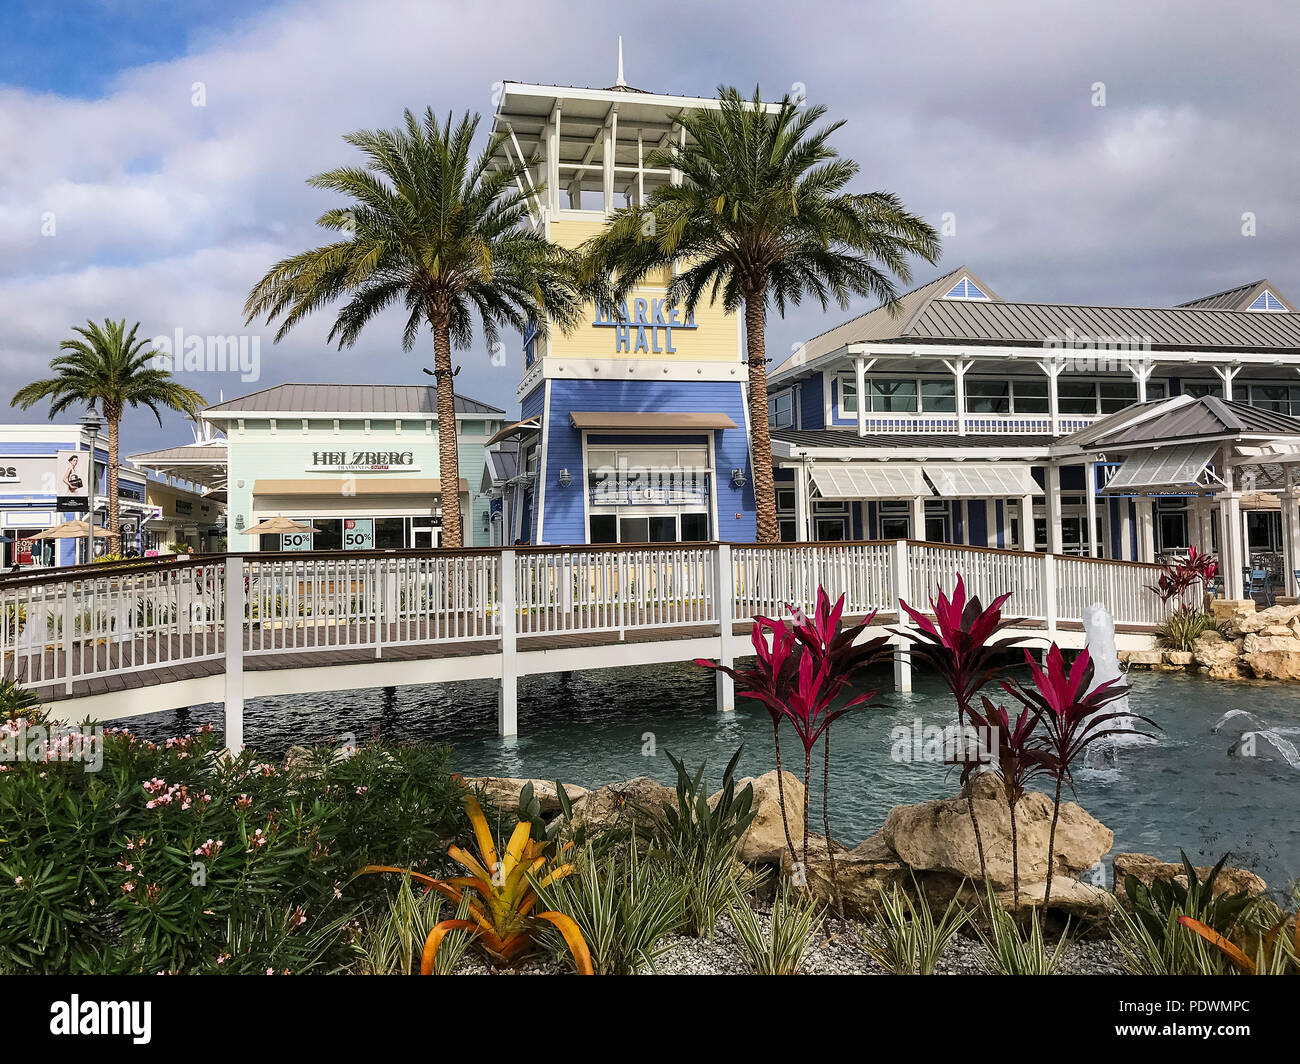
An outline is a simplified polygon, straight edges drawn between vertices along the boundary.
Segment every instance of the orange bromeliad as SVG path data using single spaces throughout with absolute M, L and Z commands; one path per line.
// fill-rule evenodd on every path
M 539 922 L 549 923 L 560 932 L 576 962 L 579 974 L 594 974 L 589 950 L 575 922 L 568 915 L 551 911 L 533 913 L 538 898 L 535 887 L 543 887 L 575 871 L 571 863 L 554 863 L 546 852 L 550 842 L 533 840 L 530 822 L 520 820 L 514 828 L 503 855 L 499 860 L 492 832 L 475 795 L 466 798 L 466 807 L 479 850 L 476 856 L 453 844 L 447 854 L 470 874 L 443 880 L 398 867 L 373 865 L 362 868 L 357 875 L 384 872 L 408 875 L 458 905 L 464 901 L 470 918 L 442 920 L 432 928 L 423 946 L 420 974 L 433 974 L 437 951 L 447 933 L 458 928 L 468 931 L 493 964 L 510 967 L 535 948 Z

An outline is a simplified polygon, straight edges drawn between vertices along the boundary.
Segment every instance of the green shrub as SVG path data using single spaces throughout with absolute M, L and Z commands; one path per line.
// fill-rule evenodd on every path
M 1030 910 L 1029 925 L 1026 929 L 1009 913 L 997 903 L 990 888 L 988 895 L 988 910 L 991 915 L 991 929 L 987 931 L 980 929 L 978 933 L 986 953 L 982 965 L 987 974 L 1010 975 L 1055 975 L 1068 943 L 1068 926 L 1062 933 L 1054 948 L 1048 949 L 1038 909 Z
M 891 975 L 933 975 L 938 962 L 959 931 L 970 922 L 970 913 L 957 903 L 962 891 L 958 890 L 937 921 L 928 901 L 916 886 L 916 900 L 896 885 L 890 891 L 880 893 L 880 909 L 875 922 L 863 930 L 864 946 L 868 954 Z
M 1197 639 L 1207 631 L 1222 631 L 1222 627 L 1211 612 L 1198 610 L 1182 609 L 1174 611 L 1156 630 L 1156 637 L 1158 645 L 1172 649 L 1183 651 L 1191 650 Z
M 794 888 L 788 879 L 782 881 L 774 896 L 766 930 L 744 896 L 738 892 L 729 912 L 742 958 L 749 972 L 759 975 L 795 975 L 802 971 L 813 928 L 823 912 L 823 907 L 808 891 Z
M 250 970 L 341 967 L 354 956 L 339 923 L 378 885 L 347 885 L 352 872 L 368 862 L 428 864 L 427 854 L 444 855 L 448 842 L 465 835 L 462 783 L 447 770 L 449 752 L 440 748 L 373 745 L 346 759 L 325 747 L 299 773 L 260 763 L 250 750 L 233 759 L 219 756 L 219 740 L 208 729 L 162 744 L 145 743 L 122 731 L 104 736 L 102 770 L 89 772 L 81 761 L 16 762 L 0 771 L 0 817 L 6 843 L 0 853 L 0 973 L 117 973 L 217 971 L 220 954 Z M 232 933 L 246 943 L 259 934 L 270 934 L 261 947 L 232 952 Z M 432 867 L 435 874 L 450 870 L 450 862 Z
M 731 903 L 740 870 L 735 854 L 754 817 L 752 784 L 737 795 L 733 776 L 743 748 L 737 750 L 725 769 L 717 802 L 710 804 L 704 764 L 692 778 L 681 761 L 668 755 L 678 775 L 675 804 L 666 803 L 653 831 L 654 854 L 666 863 L 669 873 L 686 886 L 684 931 L 691 935 L 712 937 L 718 917 L 726 912 Z
M 670 876 L 663 867 L 640 856 L 635 841 L 626 842 L 621 853 L 598 858 L 590 844 L 576 874 L 555 881 L 538 891 L 549 908 L 570 916 L 578 926 L 590 952 L 595 974 L 627 975 L 653 968 L 666 948 L 662 941 L 684 923 L 687 886 Z M 562 941 L 555 941 L 555 953 L 572 961 L 572 956 Z

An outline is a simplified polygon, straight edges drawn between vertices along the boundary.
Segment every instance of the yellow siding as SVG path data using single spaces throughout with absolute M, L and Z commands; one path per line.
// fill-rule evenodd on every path
M 637 359 L 734 362 L 740 360 L 739 332 L 735 316 L 727 314 L 719 307 L 703 304 L 695 311 L 695 330 L 673 329 L 675 353 L 655 352 L 651 342 L 649 352 L 618 352 L 614 328 L 594 326 L 595 307 L 587 307 L 582 321 L 569 335 L 555 329 L 550 336 L 550 356 L 586 359 Z M 601 231 L 604 226 L 603 219 L 589 220 L 552 220 L 550 229 L 552 241 L 573 249 Z M 651 300 L 664 298 L 670 274 L 666 269 L 657 281 L 634 289 L 628 300 L 629 309 L 637 297 Z M 665 337 L 659 330 L 660 348 L 664 347 Z M 685 318 L 680 309 L 677 317 Z

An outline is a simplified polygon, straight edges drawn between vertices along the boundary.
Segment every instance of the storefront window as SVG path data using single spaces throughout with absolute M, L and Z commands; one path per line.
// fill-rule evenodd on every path
M 375 523 L 375 549 L 399 549 L 406 547 L 406 530 L 407 518 L 376 518 Z
M 610 514 L 593 514 L 590 518 L 589 526 L 590 530 L 589 540 L 594 544 L 613 543 L 618 542 L 618 527 L 616 515 Z
M 680 539 L 684 542 L 693 542 L 704 541 L 708 539 L 708 517 L 706 513 L 683 513 L 680 518 L 681 524 L 681 534 Z
M 342 527 L 343 523 L 341 519 L 314 519 L 309 522 L 318 531 L 312 536 L 311 549 L 319 551 L 342 549 L 343 543 Z

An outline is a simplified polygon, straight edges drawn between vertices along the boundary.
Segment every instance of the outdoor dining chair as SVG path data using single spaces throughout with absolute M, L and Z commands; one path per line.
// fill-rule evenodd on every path
M 1249 571 L 1249 597 L 1253 599 L 1257 596 L 1262 596 L 1267 605 L 1272 605 L 1272 598 L 1271 589 L 1268 578 L 1268 573 L 1266 569 L 1254 569 Z

